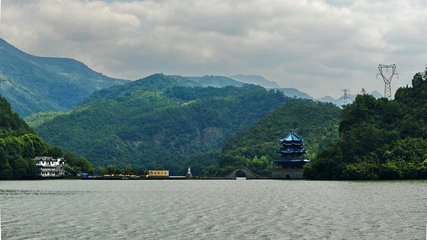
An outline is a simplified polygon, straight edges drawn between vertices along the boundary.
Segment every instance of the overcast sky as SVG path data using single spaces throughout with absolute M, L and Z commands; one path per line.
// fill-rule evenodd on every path
M 393 83 L 393 90 L 409 83 L 414 73 L 424 70 L 427 63 L 427 13 L 426 0 L 250 0 L 160 0 L 134 1 L 44 0 L 1 0 L 1 13 L 0 36 L 18 48 L 36 55 L 68 57 L 82 61 L 95 70 L 113 77 L 136 79 L 158 72 L 183 75 L 219 75 L 250 74 L 261 75 L 276 82 L 283 87 L 295 87 L 316 97 L 328 95 L 339 97 L 343 88 L 348 88 L 353 93 L 358 93 L 362 87 L 369 91 L 376 90 L 383 92 L 383 81 L 376 78 L 378 64 L 396 64 L 400 78 Z

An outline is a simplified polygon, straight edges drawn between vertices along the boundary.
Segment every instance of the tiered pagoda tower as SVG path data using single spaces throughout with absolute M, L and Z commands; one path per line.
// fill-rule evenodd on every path
M 274 178 L 299 179 L 303 178 L 303 172 L 304 174 L 303 166 L 310 161 L 303 156 L 306 152 L 304 146 L 303 139 L 291 131 L 287 136 L 280 140 L 281 149 L 276 152 L 280 153 L 280 157 L 273 162 L 279 167 L 273 171 L 272 176 Z

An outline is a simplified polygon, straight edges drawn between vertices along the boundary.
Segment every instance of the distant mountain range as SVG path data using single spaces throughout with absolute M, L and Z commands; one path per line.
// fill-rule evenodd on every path
M 229 77 L 233 79 L 244 83 L 258 85 L 264 87 L 268 89 L 273 89 L 281 91 L 284 95 L 292 98 L 296 98 L 316 100 L 321 102 L 332 103 L 340 107 L 344 103 L 343 98 L 334 99 L 333 97 L 327 96 L 317 99 L 314 98 L 308 94 L 295 88 L 282 88 L 275 82 L 267 79 L 261 76 L 255 75 L 246 75 L 240 74 L 231 76 Z M 379 98 L 383 97 L 382 94 L 375 90 L 369 94 L 375 97 L 375 98 Z M 351 103 L 355 99 L 357 95 L 348 94 L 348 103 Z M 232 86 L 238 86 L 237 84 Z
M 48 111 L 58 111 L 67 110 L 75 106 L 95 91 L 115 85 L 124 83 L 125 81 L 108 77 L 100 73 L 94 71 L 82 63 L 73 59 L 61 58 L 39 57 L 28 54 L 16 48 L 8 43 L 4 40 L 0 38 L 0 94 L 8 100 L 14 110 L 22 116 L 27 116 L 35 112 Z

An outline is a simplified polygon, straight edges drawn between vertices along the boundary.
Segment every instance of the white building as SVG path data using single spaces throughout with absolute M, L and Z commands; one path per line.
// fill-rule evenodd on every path
M 44 156 L 39 156 L 41 157 L 36 157 L 32 160 L 36 161 L 36 165 L 39 170 L 39 176 L 44 177 L 60 177 L 65 175 L 65 171 L 64 168 L 65 162 L 66 162 L 64 158 L 56 158 Z

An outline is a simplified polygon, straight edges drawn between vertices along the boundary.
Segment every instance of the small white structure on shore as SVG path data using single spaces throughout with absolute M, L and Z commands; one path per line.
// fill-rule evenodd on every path
M 186 178 L 192 178 L 193 177 L 191 172 L 191 168 L 189 166 L 187 170 Z
M 36 165 L 39 170 L 39 174 L 42 178 L 47 177 L 61 177 L 65 175 L 65 169 L 64 171 L 65 162 L 66 162 L 64 158 L 56 158 L 45 156 L 37 156 L 32 160 L 36 161 Z

